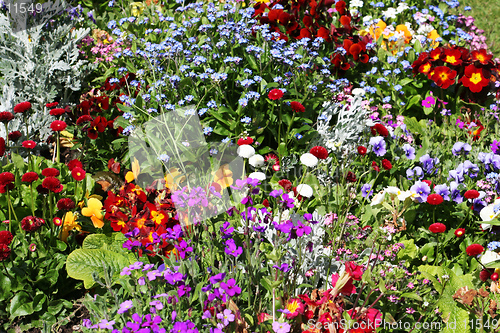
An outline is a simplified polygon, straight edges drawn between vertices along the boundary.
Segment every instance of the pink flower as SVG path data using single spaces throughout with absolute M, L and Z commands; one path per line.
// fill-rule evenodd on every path
M 429 108 L 436 104 L 436 101 L 434 97 L 432 96 L 428 96 L 427 98 L 422 101 L 422 106 Z

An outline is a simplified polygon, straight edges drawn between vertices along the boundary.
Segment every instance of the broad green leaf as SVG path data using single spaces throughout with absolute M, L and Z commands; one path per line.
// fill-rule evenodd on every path
M 33 304 L 30 299 L 29 295 L 25 291 L 21 291 L 15 295 L 11 300 L 9 310 L 11 319 L 21 316 L 29 315 L 33 313 Z

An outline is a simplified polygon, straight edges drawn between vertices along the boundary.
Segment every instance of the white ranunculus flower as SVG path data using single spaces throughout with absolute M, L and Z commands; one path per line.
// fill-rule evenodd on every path
M 248 145 L 242 145 L 238 147 L 237 152 L 240 157 L 245 158 L 249 158 L 255 154 L 255 150 L 252 146 Z
M 373 206 L 378 205 L 384 202 L 385 198 L 385 190 L 382 190 L 373 197 L 371 202 L 370 205 Z
M 256 168 L 259 167 L 263 166 L 265 161 L 263 156 L 259 154 L 255 154 L 249 158 L 249 164 Z
M 354 96 L 364 96 L 366 93 L 364 89 L 360 88 L 356 88 L 352 90 L 351 94 Z
M 318 158 L 312 154 L 310 153 L 304 153 L 300 158 L 301 163 L 309 167 L 313 167 L 317 165 L 318 161 Z
M 255 172 L 251 173 L 248 177 L 248 178 L 257 179 L 261 181 L 265 180 L 266 178 L 265 174 L 262 172 Z
M 297 186 L 297 193 L 302 196 L 305 197 L 309 198 L 310 197 L 313 195 L 313 191 L 312 187 L 306 184 L 301 184 Z
M 500 254 L 497 253 L 489 250 L 486 250 L 482 256 L 480 258 L 480 262 L 484 265 L 486 265 L 494 261 L 500 260 Z

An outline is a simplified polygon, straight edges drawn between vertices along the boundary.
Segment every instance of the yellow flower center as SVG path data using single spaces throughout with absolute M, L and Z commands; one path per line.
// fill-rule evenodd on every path
M 456 60 L 455 56 L 447 56 L 445 61 L 449 63 L 453 64 L 457 62 L 457 58 Z
M 298 302 L 294 300 L 294 301 L 288 304 L 287 307 L 287 309 L 291 312 L 289 313 L 294 313 L 299 307 L 299 306 Z
M 480 73 L 473 73 L 470 79 L 470 80 L 473 84 L 477 84 L 482 81 L 482 77 Z

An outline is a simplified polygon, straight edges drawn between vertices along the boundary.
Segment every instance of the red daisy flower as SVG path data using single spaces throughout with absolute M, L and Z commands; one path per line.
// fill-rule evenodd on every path
M 8 135 L 9 140 L 13 141 L 17 141 L 22 135 L 23 134 L 19 131 L 12 131 L 14 132 L 10 132 Z
M 367 148 L 363 146 L 358 146 L 357 149 L 358 153 L 363 156 L 367 153 Z
M 56 120 L 51 123 L 50 128 L 55 132 L 59 132 L 64 130 L 65 128 L 66 130 L 67 124 L 63 121 L 60 120 Z
M 37 173 L 35 172 L 26 172 L 22 177 L 22 182 L 32 183 L 33 182 L 39 179 L 39 177 Z
M 464 193 L 464 197 L 467 199 L 475 199 L 479 197 L 480 193 L 476 190 L 469 190 Z
M 54 168 L 46 168 L 41 171 L 42 175 L 46 177 L 55 177 L 59 176 L 60 172 L 58 169 Z
M 65 113 L 66 111 L 65 109 L 61 108 L 55 108 L 49 111 L 50 115 L 57 116 L 59 116 Z
M 289 192 L 292 188 L 292 184 L 289 180 L 285 179 L 281 179 L 283 180 L 278 181 L 278 184 L 283 187 L 286 192 Z
M 11 250 L 8 246 L 4 244 L 0 244 L 0 261 L 6 260 L 10 255 Z
M 13 236 L 11 232 L 7 230 L 4 230 L 0 231 L 0 244 L 2 244 L 9 245 L 11 242 L 13 238 Z
M 58 104 L 58 102 L 54 102 L 50 103 L 47 103 L 46 106 L 47 108 L 51 108 L 57 106 Z
M 57 178 L 53 177 L 47 177 L 43 180 L 42 184 L 43 188 L 53 192 L 58 193 L 60 192 L 60 187 L 62 187 L 62 185 L 61 183 Z
M 327 158 L 329 154 L 326 148 L 325 148 L 321 146 L 316 146 L 310 149 L 310 153 L 319 159 L 323 159 L 323 160 Z
M 58 227 L 62 225 L 63 223 L 62 219 L 59 217 L 54 217 L 53 220 L 54 225 Z
M 82 168 L 83 167 L 82 163 L 78 160 L 76 159 L 72 159 L 74 160 L 69 161 L 67 164 L 68 167 L 71 172 L 74 168 L 78 167 Z
M 463 228 L 459 228 L 457 229 L 456 229 L 454 233 L 456 237 L 460 237 L 459 238 L 465 235 L 465 229 Z
M 443 198 L 441 195 L 434 193 L 435 194 L 430 194 L 427 198 L 427 203 L 431 204 L 432 205 L 438 205 L 442 203 L 444 199 Z
M 352 183 L 357 181 L 356 176 L 353 172 L 349 171 L 347 174 L 346 178 L 347 182 L 351 182 Z
M 429 231 L 431 231 L 433 233 L 444 233 L 446 230 L 446 226 L 444 224 L 440 223 L 434 223 L 429 226 Z
M 83 180 L 85 178 L 86 174 L 86 173 L 83 169 L 79 167 L 75 167 L 71 172 L 72 177 L 76 180 L 79 181 Z
M 4 173 L 0 173 L 0 185 L 7 185 L 14 182 L 15 180 L 15 175 L 10 172 L 2 172 Z
M 379 123 L 371 127 L 371 131 L 373 135 L 376 135 L 376 133 L 384 137 L 387 137 L 389 134 L 389 132 L 385 126 Z
M 27 102 L 22 102 L 14 106 L 14 112 L 17 113 L 23 113 L 28 110 L 31 109 L 32 106 L 30 102 L 26 101 Z
M 284 95 L 282 91 L 283 90 L 277 89 L 275 88 L 270 91 L 268 95 L 268 98 L 272 100 L 277 100 L 281 99 Z
M 479 244 L 475 243 L 467 247 L 466 250 L 467 255 L 472 256 L 476 256 L 484 252 L 484 247 Z
M 75 202 L 70 198 L 61 198 L 57 203 L 57 207 L 59 210 L 68 211 L 73 209 L 74 207 L 75 209 Z
M 390 170 L 392 169 L 392 165 L 390 161 L 386 159 L 383 159 L 381 162 L 382 167 L 386 170 Z
M 245 145 L 249 145 L 253 143 L 254 142 L 253 138 L 249 137 L 245 137 L 247 138 L 239 138 L 237 142 L 238 146 Z
M 2 112 L 0 112 L 0 122 L 4 123 L 8 123 L 10 121 L 14 118 L 14 114 L 10 112 L 6 111 Z
M 301 103 L 296 101 L 292 101 L 290 104 L 291 108 L 296 112 L 305 112 L 305 108 Z
M 26 140 L 28 141 L 23 141 L 22 146 L 25 148 L 31 149 L 35 148 L 36 144 L 37 143 L 31 140 Z
M 21 221 L 21 229 L 27 232 L 33 232 L 38 230 L 45 222 L 43 219 L 37 217 L 31 216 L 25 216 Z

